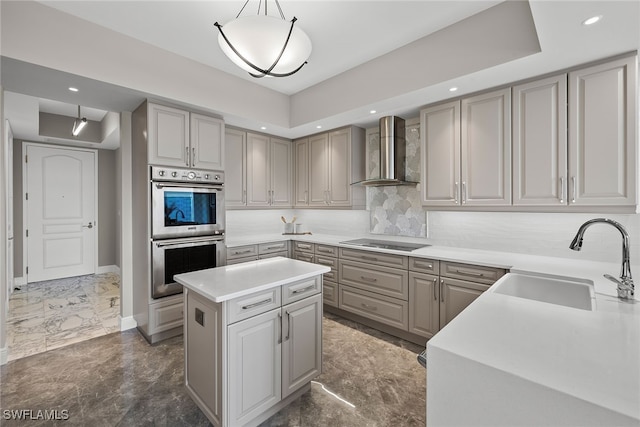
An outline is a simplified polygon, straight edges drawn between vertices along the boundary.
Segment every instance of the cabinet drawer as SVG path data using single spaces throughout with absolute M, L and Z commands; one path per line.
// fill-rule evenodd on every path
M 308 253 L 296 251 L 294 254 L 293 258 L 299 260 L 309 262 L 314 262 L 314 255 L 310 253 Z
M 277 252 L 288 251 L 288 241 L 281 241 L 279 242 L 273 242 L 260 244 L 258 249 L 260 255 L 272 253 Z
M 439 261 L 437 260 L 409 257 L 409 270 L 422 273 L 426 273 L 438 275 L 439 273 Z
M 337 269 L 338 267 L 338 260 L 337 258 L 333 258 L 320 255 L 315 255 L 315 259 L 314 263 L 322 265 L 327 266 L 333 269 Z
M 227 301 L 228 323 L 229 324 L 263 313 L 281 306 L 281 290 L 279 286 L 268 290 L 232 299 Z
M 333 306 L 338 307 L 338 285 L 335 283 L 324 281 L 323 284 L 323 303 Z
M 249 257 L 235 258 L 231 259 L 227 259 L 227 263 L 225 264 L 229 265 L 238 264 L 246 262 L 258 260 L 258 256 L 251 256 Z
M 245 245 L 247 246 L 242 246 L 227 248 L 227 260 L 244 257 L 257 256 L 258 254 L 258 245 Z
M 324 280 L 328 280 L 332 282 L 337 283 L 338 281 L 338 270 L 336 269 L 332 269 L 330 272 L 326 273 L 323 274 L 323 278 Z
M 184 304 L 182 299 L 178 299 L 170 302 L 162 302 L 158 304 L 150 304 L 150 316 L 149 320 L 150 328 L 149 335 L 154 334 L 181 326 L 183 323 L 183 306 Z
M 373 263 L 377 265 L 407 269 L 408 265 L 408 257 L 406 256 L 386 254 L 382 253 L 345 248 L 340 248 L 339 253 L 341 258 L 364 262 Z
M 440 276 L 454 278 L 487 284 L 492 284 L 506 273 L 506 270 L 497 268 L 449 262 L 445 261 L 440 261 Z
M 347 261 L 339 260 L 339 282 L 347 284 L 358 288 L 401 299 L 406 301 L 408 298 L 408 271 L 383 267 L 373 266 L 369 264 Z
M 340 284 L 339 289 L 339 308 L 380 322 L 403 330 L 408 330 L 408 302 L 402 301 Z
M 323 255 L 331 257 L 338 257 L 338 248 L 334 246 L 330 246 L 321 244 L 316 244 L 315 249 L 315 253 L 319 255 Z
M 276 252 L 264 254 L 261 253 L 258 257 L 258 259 L 263 259 L 277 257 L 279 256 L 287 258 L 288 256 L 288 251 L 283 251 L 279 252 Z
M 322 292 L 322 281 L 320 275 L 312 278 L 302 280 L 282 286 L 282 304 L 284 305 L 292 302 L 297 301 L 318 293 Z
M 295 241 L 293 242 L 294 246 L 294 250 L 313 254 L 314 252 L 314 245 L 315 244 L 306 242 Z

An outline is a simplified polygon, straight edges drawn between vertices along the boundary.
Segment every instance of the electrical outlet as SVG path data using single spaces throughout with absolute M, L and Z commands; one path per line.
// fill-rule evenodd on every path
M 204 312 L 197 308 L 195 308 L 195 318 L 196 322 L 203 326 L 204 326 Z

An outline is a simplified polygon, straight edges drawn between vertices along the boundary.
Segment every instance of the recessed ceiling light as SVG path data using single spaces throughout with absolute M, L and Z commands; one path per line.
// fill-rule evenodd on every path
M 78 89 L 74 87 L 69 87 L 68 90 L 74 92 L 78 92 Z
M 374 114 L 378 112 L 375 110 L 370 110 L 370 114 Z
M 456 87 L 452 87 L 448 90 L 451 92 L 454 92 L 458 90 L 458 88 Z
M 323 127 L 321 125 L 317 125 L 316 127 L 317 129 L 321 129 Z
M 261 126 L 260 128 L 261 130 L 265 130 L 268 129 L 264 126 Z
M 586 26 L 594 24 L 598 22 L 602 17 L 601 15 L 597 15 L 599 16 L 594 16 L 589 18 L 582 22 L 582 24 Z

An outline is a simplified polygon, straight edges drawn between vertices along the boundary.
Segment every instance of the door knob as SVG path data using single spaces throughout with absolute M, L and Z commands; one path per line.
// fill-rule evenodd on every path
M 88 225 L 84 225 L 81 227 L 85 227 L 90 229 L 93 228 L 93 225 L 91 221 Z

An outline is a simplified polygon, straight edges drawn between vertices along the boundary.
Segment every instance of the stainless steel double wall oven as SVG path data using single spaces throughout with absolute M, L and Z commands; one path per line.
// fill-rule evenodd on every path
M 155 299 L 181 293 L 183 288 L 172 279 L 177 274 L 225 265 L 226 261 L 226 251 L 224 242 L 225 226 L 224 183 L 224 173 L 219 171 L 191 170 L 151 166 L 151 215 L 152 297 Z

